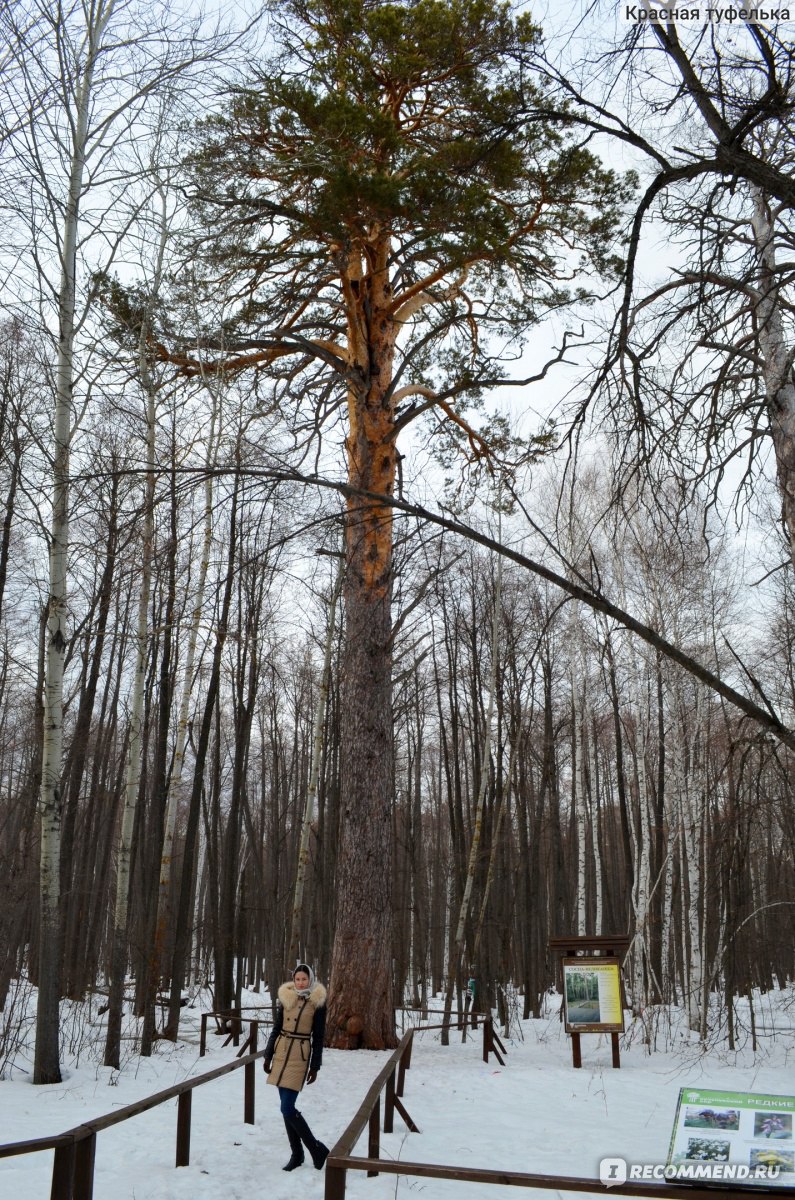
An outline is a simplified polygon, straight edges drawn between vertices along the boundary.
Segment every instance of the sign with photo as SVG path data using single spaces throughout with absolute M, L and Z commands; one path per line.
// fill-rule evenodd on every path
M 692 1163 L 726 1163 L 749 1169 L 743 1181 L 748 1187 L 757 1183 L 792 1187 L 795 1183 L 795 1140 L 793 1136 L 795 1097 L 684 1088 L 680 1093 L 669 1152 L 669 1164 L 676 1166 Z M 775 1168 L 769 1177 L 764 1177 L 769 1168 Z
M 623 998 L 619 962 L 618 958 L 596 957 L 563 958 L 563 993 L 565 1029 L 567 1033 L 606 1032 L 624 1032 Z

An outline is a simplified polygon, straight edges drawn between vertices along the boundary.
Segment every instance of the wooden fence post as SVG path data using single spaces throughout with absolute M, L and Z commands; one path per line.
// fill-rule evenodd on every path
M 380 1129 L 381 1099 L 379 1094 L 369 1119 L 368 1157 L 372 1159 L 378 1159 L 380 1156 Z M 367 1170 L 367 1177 L 377 1176 L 379 1172 L 375 1170 Z
M 205 1056 L 206 1050 L 207 1028 L 208 1013 L 201 1013 L 201 1022 L 200 1043 L 199 1056 L 201 1057 Z
M 256 1062 L 252 1062 L 245 1063 L 244 1070 L 244 1123 L 255 1125 L 255 1090 L 256 1086 L 255 1077 Z
M 93 1196 L 94 1172 L 96 1149 L 96 1134 L 92 1133 L 78 1141 L 75 1147 L 75 1156 L 73 1194 L 74 1200 L 92 1200 Z
M 65 1145 L 57 1146 L 54 1151 L 51 1191 L 50 1200 L 72 1200 L 75 1154 L 75 1142 Z
M 178 1098 L 177 1130 L 176 1141 L 176 1167 L 188 1166 L 190 1157 L 192 1089 L 180 1094 Z
M 612 1063 L 613 1068 L 620 1069 L 620 1056 L 619 1037 L 618 1032 L 614 1031 L 611 1034 Z
M 325 1183 L 324 1200 L 345 1200 L 346 1192 L 347 1171 L 343 1168 L 338 1167 L 327 1161 L 325 1172 Z
M 396 1093 L 397 1097 L 402 1097 L 404 1093 L 406 1071 L 410 1069 L 413 1044 L 413 1031 L 412 1035 L 408 1042 L 400 1061 L 399 1066 Z
M 395 1085 L 395 1077 L 396 1073 L 394 1068 L 387 1080 L 386 1085 L 384 1117 L 384 1133 L 393 1133 L 394 1123 L 395 1095 L 396 1088 Z

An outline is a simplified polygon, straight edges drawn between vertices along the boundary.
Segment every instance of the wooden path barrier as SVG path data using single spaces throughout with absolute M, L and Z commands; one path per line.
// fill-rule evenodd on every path
M 417 1033 L 455 1028 L 463 1031 L 469 1026 L 475 1030 L 482 1024 L 482 1053 L 484 1063 L 489 1063 L 489 1054 L 494 1054 L 500 1065 L 505 1066 L 504 1056 L 507 1052 L 505 1046 L 494 1030 L 494 1023 L 491 1015 L 470 1011 L 457 1017 L 450 1015 L 448 1020 L 439 1024 L 423 1024 L 409 1027 L 410 1031 Z M 436 1010 L 416 1008 L 405 1008 L 399 1011 L 410 1012 L 420 1012 L 426 1015 L 445 1015 L 443 1010 Z
M 406 1072 L 410 1065 L 415 1029 L 409 1029 L 369 1089 L 360 1107 L 331 1151 L 326 1161 L 325 1200 L 344 1200 L 349 1163 L 367 1162 L 367 1176 L 376 1176 L 382 1168 L 380 1155 L 381 1094 L 385 1092 L 384 1111 L 384 1133 L 393 1132 L 395 1108 L 411 1132 L 419 1132 L 402 1102 Z M 368 1159 L 351 1159 L 352 1150 L 366 1125 L 368 1129 Z
M 244 1069 L 244 1123 L 255 1124 L 255 1078 L 256 1062 L 264 1056 L 265 1050 L 255 1051 L 204 1074 L 175 1085 L 111 1113 L 54 1136 L 0 1145 L 0 1159 L 40 1151 L 54 1150 L 50 1200 L 92 1200 L 97 1135 L 104 1130 L 121 1123 L 172 1099 L 178 1098 L 175 1167 L 188 1166 L 190 1158 L 191 1114 L 192 1093 L 194 1089 L 240 1068 Z M 256 1022 L 252 1022 L 248 1042 L 256 1046 Z
M 345 1200 L 348 1170 L 365 1171 L 369 1178 L 380 1174 L 549 1190 L 576 1195 L 624 1196 L 668 1200 L 737 1200 L 738 1190 L 734 1184 L 660 1183 L 635 1182 L 608 1187 L 598 1179 L 472 1168 L 380 1158 L 381 1096 L 385 1095 L 383 1129 L 385 1133 L 393 1133 L 393 1115 L 396 1108 L 411 1132 L 419 1132 L 402 1102 L 406 1070 L 410 1067 L 414 1033 L 441 1028 L 445 1025 L 423 1026 L 408 1029 L 398 1047 L 369 1089 L 360 1107 L 330 1152 L 326 1161 L 325 1200 Z M 483 1058 L 486 1063 L 491 1052 L 505 1065 L 498 1051 L 506 1048 L 494 1032 L 491 1015 L 483 1018 Z M 795 1198 L 795 1187 L 754 1186 L 742 1190 L 743 1197 Z M 353 1150 L 366 1125 L 368 1129 L 368 1156 L 355 1156 Z
M 428 1026 L 424 1024 L 410 1027 L 419 1028 L 454 1028 L 460 1031 L 465 1031 L 467 1027 L 477 1029 L 480 1021 L 486 1016 L 473 1008 L 465 1009 L 458 1009 L 456 1013 L 445 1013 L 445 1009 L 434 1009 L 419 1006 L 402 1006 L 395 1009 L 395 1014 L 414 1013 L 422 1014 L 424 1023 L 428 1016 L 446 1016 L 447 1020 L 441 1025 Z M 402 1031 L 405 1032 L 405 1021 L 401 1020 Z
M 242 1015 L 244 1012 L 263 1013 L 268 1015 L 262 1017 L 258 1016 L 252 1024 L 272 1024 L 272 1010 L 270 1006 L 249 1006 L 241 1008 L 222 1010 L 215 1010 L 202 1013 L 200 1023 L 200 1040 L 199 1057 L 205 1056 L 207 1044 L 207 1029 L 209 1017 L 215 1018 L 218 1034 L 227 1033 L 226 1039 L 222 1044 L 222 1048 L 232 1043 L 237 1047 L 242 1033 L 243 1021 Z M 249 1041 L 238 1052 L 242 1055 Z

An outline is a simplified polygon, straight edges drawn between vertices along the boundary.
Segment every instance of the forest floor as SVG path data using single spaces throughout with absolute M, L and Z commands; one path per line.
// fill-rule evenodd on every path
M 409 1161 L 598 1178 L 600 1159 L 617 1154 L 632 1163 L 665 1164 L 681 1087 L 784 1095 L 795 1092 L 795 989 L 785 991 L 755 998 L 758 1050 L 751 1050 L 748 1000 L 739 1002 L 740 1048 L 730 1053 L 721 1041 L 705 1048 L 683 1028 L 675 1011 L 657 1011 L 649 1021 L 658 1048 L 650 1054 L 639 1021 L 622 1038 L 620 1070 L 611 1069 L 610 1038 L 583 1035 L 583 1069 L 572 1068 L 570 1043 L 555 1012 L 557 997 L 550 998 L 550 1014 L 542 1019 L 514 1022 L 504 1066 L 482 1063 L 480 1035 L 442 1047 L 438 1031 L 417 1034 L 403 1101 L 421 1133 L 407 1133 L 397 1113 L 393 1135 L 382 1134 L 382 1156 Z M 174 1169 L 176 1100 L 98 1134 L 94 1200 L 291 1200 L 323 1196 L 323 1175 L 308 1165 L 289 1175 L 280 1170 L 289 1153 L 275 1090 L 266 1086 L 258 1066 L 255 1127 L 243 1123 L 243 1072 L 233 1072 L 194 1091 L 190 1167 Z M 28 1063 L 19 1058 L 0 1086 L 0 1143 L 56 1134 L 231 1060 L 236 1051 L 213 1036 L 204 1059 L 198 1053 L 200 1007 L 183 1010 L 183 1039 L 176 1046 L 160 1042 L 150 1060 L 128 1055 L 120 1073 L 101 1066 L 102 1020 L 72 1027 L 73 1050 L 60 1086 L 31 1086 Z M 340 1137 L 388 1055 L 382 1053 L 326 1051 L 317 1083 L 303 1092 L 300 1106 L 316 1135 L 330 1146 Z M 375 1180 L 353 1171 L 348 1175 L 349 1200 L 493 1200 L 518 1194 L 514 1188 L 381 1175 Z M 0 1195 L 7 1200 L 48 1200 L 52 1157 L 51 1151 L 0 1160 Z M 561 1193 L 534 1190 L 523 1194 L 550 1200 Z M 249 995 L 245 1002 L 263 1004 L 262 996 Z M 356 1152 L 366 1154 L 366 1131 Z M 780 1182 L 795 1185 L 795 1173 Z

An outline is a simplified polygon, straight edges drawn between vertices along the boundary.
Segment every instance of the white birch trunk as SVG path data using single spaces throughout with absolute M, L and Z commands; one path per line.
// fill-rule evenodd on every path
M 61 234 L 57 356 L 56 360 L 53 459 L 53 500 L 50 533 L 41 789 L 39 804 L 40 826 L 40 924 L 39 979 L 33 1083 L 44 1084 L 61 1081 L 59 1058 L 61 780 L 63 744 L 63 691 L 65 654 L 67 642 L 67 574 L 69 535 L 69 504 L 77 281 L 77 251 L 81 201 L 84 181 L 93 78 L 100 43 L 114 6 L 114 0 L 104 5 L 101 0 L 90 16 L 85 38 L 83 60 L 74 95 L 68 189 Z

